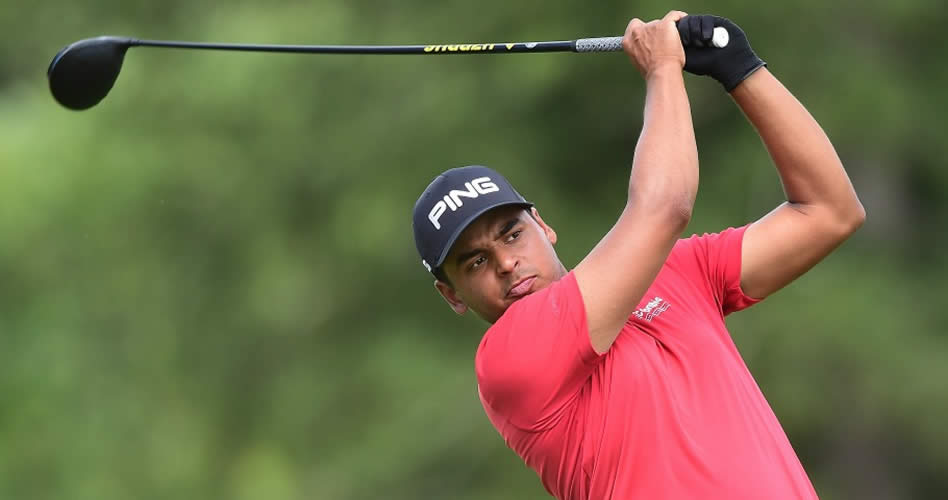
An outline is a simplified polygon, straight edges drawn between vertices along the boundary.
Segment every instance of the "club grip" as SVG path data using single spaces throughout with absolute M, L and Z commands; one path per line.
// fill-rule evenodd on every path
M 593 52 L 616 52 L 622 50 L 622 36 L 616 36 L 614 37 L 609 37 L 587 38 L 577 39 L 575 43 L 575 51 L 580 53 Z M 713 47 L 722 48 L 728 45 L 729 39 L 729 35 L 726 28 L 720 26 L 714 28 L 713 32 L 712 43 Z
M 622 36 L 615 36 L 613 37 L 607 37 L 587 38 L 577 39 L 575 51 L 580 53 L 593 52 L 614 52 L 622 50 Z

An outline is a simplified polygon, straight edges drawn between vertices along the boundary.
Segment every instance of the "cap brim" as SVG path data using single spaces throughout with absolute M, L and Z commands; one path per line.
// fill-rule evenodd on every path
M 479 211 L 475 212 L 465 219 L 456 228 L 447 241 L 442 252 L 439 256 L 436 264 L 431 267 L 436 268 L 440 268 L 456 240 L 464 230 L 468 226 L 476 219 L 485 213 L 496 208 L 506 206 L 517 205 L 525 207 L 533 207 L 535 204 L 524 201 L 508 201 L 503 202 L 483 208 Z

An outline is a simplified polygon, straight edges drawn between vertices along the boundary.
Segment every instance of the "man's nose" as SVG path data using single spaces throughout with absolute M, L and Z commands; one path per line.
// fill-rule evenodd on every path
M 502 251 L 497 254 L 496 258 L 498 263 L 498 271 L 503 274 L 507 274 L 513 272 L 519 264 L 519 258 L 514 252 L 502 252 Z

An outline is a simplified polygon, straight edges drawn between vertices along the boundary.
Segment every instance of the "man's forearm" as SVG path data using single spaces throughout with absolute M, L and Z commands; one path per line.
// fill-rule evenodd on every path
M 844 224 L 861 220 L 864 216 L 863 208 L 833 146 L 819 125 L 806 109 L 766 68 L 762 68 L 749 77 L 732 92 L 732 96 L 761 136 L 778 170 L 788 201 L 804 213 L 816 209 Z
M 640 207 L 649 212 L 670 210 L 674 213 L 690 215 L 694 203 L 698 182 L 698 159 L 690 107 L 680 68 L 668 67 L 657 70 L 646 77 L 647 90 L 643 126 L 636 148 L 629 188 L 629 205 Z

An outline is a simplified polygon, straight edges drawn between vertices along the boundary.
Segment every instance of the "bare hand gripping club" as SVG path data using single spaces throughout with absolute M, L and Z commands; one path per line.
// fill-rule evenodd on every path
M 368 54 L 391 55 L 397 54 L 442 55 L 569 52 L 587 53 L 592 52 L 616 52 L 622 50 L 622 37 L 585 38 L 566 41 L 416 45 L 273 45 L 210 43 L 177 41 L 145 40 L 111 36 L 103 36 L 79 41 L 69 45 L 58 52 L 51 62 L 47 72 L 51 92 L 56 100 L 64 107 L 75 110 L 84 110 L 96 105 L 108 94 L 119 74 L 127 49 L 135 46 L 192 49 L 238 51 L 328 54 Z M 715 27 L 711 44 L 719 48 L 725 47 L 729 40 L 728 31 L 722 27 Z

